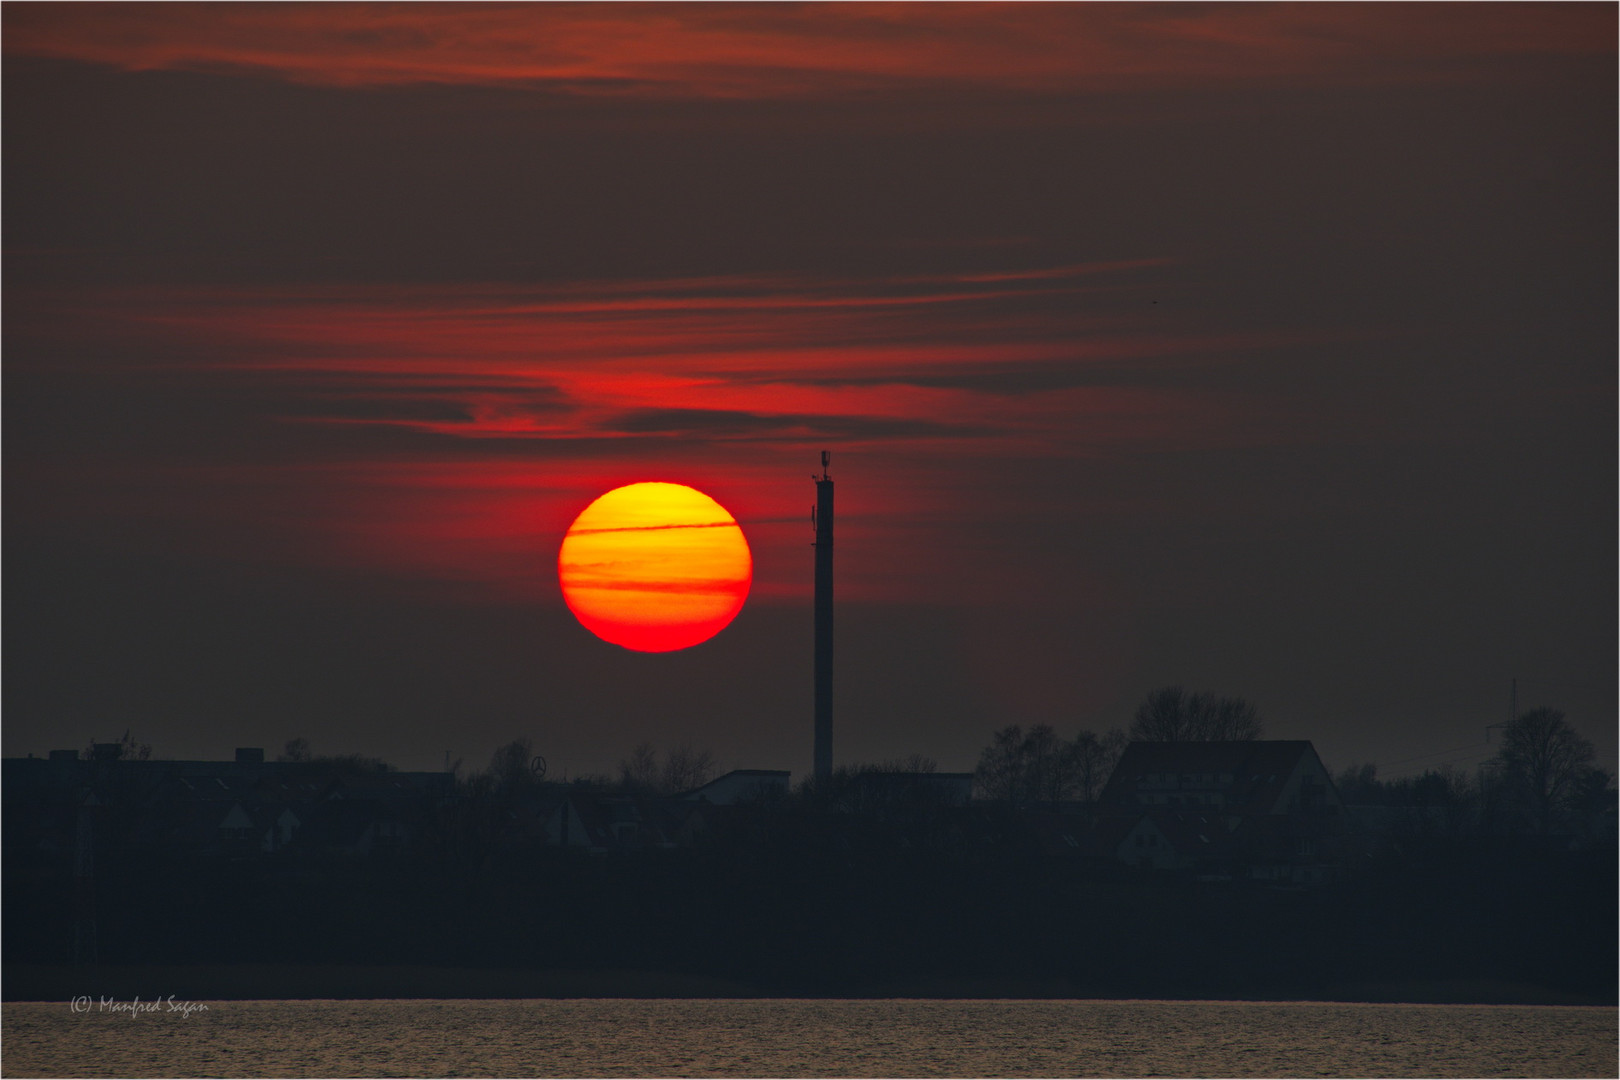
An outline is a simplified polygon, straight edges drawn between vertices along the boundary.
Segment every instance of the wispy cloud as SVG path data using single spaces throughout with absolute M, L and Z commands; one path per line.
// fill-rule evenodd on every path
M 863 440 L 1020 438 L 1041 409 L 1027 400 L 1049 391 L 1088 391 L 1101 381 L 1121 383 L 1121 366 L 1144 357 L 1195 354 L 1226 344 L 1156 325 L 1144 313 L 1142 274 L 1170 267 L 1163 259 L 1118 263 L 865 279 L 745 278 L 419 290 L 408 287 L 185 290 L 112 295 L 112 311 L 142 334 L 185 341 L 206 372 L 260 381 L 275 419 L 302 425 L 392 428 L 457 439 L 562 441 L 681 437 L 746 441 L 828 437 Z M 1088 379 L 1083 370 L 1094 363 L 1112 366 L 1109 380 Z M 967 275 L 985 283 L 971 292 L 957 287 Z
M 575 535 L 586 535 L 604 533 L 638 532 L 687 529 L 737 528 L 736 521 L 717 521 L 711 522 L 646 525 L 601 527 L 591 528 L 575 528 L 570 531 Z
M 724 488 L 715 494 L 748 532 L 778 539 L 765 550 L 796 551 L 803 524 L 783 504 L 784 480 L 800 473 L 805 447 L 836 446 L 842 455 L 870 452 L 889 463 L 887 482 L 870 478 L 844 513 L 854 537 L 877 505 L 888 527 L 940 519 L 950 494 L 933 475 L 983 460 L 1059 460 L 1103 452 L 1273 444 L 1300 436 L 1298 418 L 1205 380 L 1206 373 L 1287 342 L 1262 333 L 1218 333 L 1166 316 L 1149 302 L 1181 269 L 1160 259 L 873 278 L 754 277 L 422 288 L 411 286 L 138 289 L 77 298 L 82 311 L 98 313 L 76 331 L 119 345 L 84 349 L 103 366 L 87 373 L 83 417 L 55 446 L 94 445 L 98 424 L 120 432 L 108 445 L 130 448 L 131 422 L 118 403 L 135 395 L 168 403 L 140 445 L 180 471 L 190 506 L 222 507 L 269 483 L 291 512 L 283 523 L 326 561 L 405 567 L 434 580 L 483 581 L 531 592 L 555 588 L 544 553 L 592 498 L 613 486 L 652 478 Z M 795 595 L 803 582 L 769 554 L 757 569 L 756 596 Z M 154 458 L 144 473 L 154 501 L 167 497 Z M 198 486 L 231 493 L 213 501 L 196 498 Z M 875 295 L 908 301 L 878 306 Z
M 1043 94 L 1087 89 L 1180 87 L 1214 81 L 1374 81 L 1407 78 L 1438 63 L 1463 72 L 1470 63 L 1501 57 L 1612 52 L 1615 16 L 1611 5 L 1471 4 L 1464 20 L 1446 5 L 1280 4 L 1251 5 L 993 4 L 127 4 L 7 5 L 4 14 L 6 55 L 63 58 L 135 70 L 235 71 L 324 86 L 381 86 L 420 83 L 525 86 L 573 95 L 722 98 L 858 96 L 877 90 L 967 88 Z

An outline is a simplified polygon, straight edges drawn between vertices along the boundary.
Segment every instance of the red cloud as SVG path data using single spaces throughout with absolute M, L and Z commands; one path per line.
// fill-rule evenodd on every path
M 1616 13 L 1611 4 L 1243 4 L 1237 5 L 1005 4 L 493 4 L 8 4 L 4 12 L 5 54 L 72 59 L 127 69 L 244 70 L 302 83 L 358 87 L 418 83 L 537 86 L 577 94 L 712 98 L 813 97 L 912 87 L 960 87 L 1043 93 L 1105 88 L 1153 88 L 1214 80 L 1361 81 L 1427 77 L 1498 57 L 1614 53 Z
M 433 580 L 487 585 L 503 595 L 552 595 L 557 585 L 541 556 L 591 498 L 621 484 L 659 478 L 711 490 L 763 544 L 754 579 L 758 597 L 797 596 L 805 586 L 799 565 L 809 516 L 787 518 L 794 476 L 808 476 L 807 448 L 836 445 L 843 461 L 864 454 L 886 463 L 845 494 L 843 526 L 853 551 L 875 521 L 933 527 L 953 497 L 939 477 L 982 460 L 1031 460 L 1137 447 L 1252 445 L 1298 438 L 1301 419 L 1242 392 L 1152 376 L 1156 368 L 1189 369 L 1285 343 L 1276 335 L 1214 336 L 1153 312 L 1147 301 L 1176 270 L 1159 260 L 976 273 L 972 290 L 955 274 L 866 279 L 762 278 L 480 286 L 340 286 L 142 289 L 74 296 L 96 332 L 135 351 L 106 350 L 127 382 L 146 357 L 162 357 L 148 375 L 220 403 L 244 432 L 243 459 L 205 477 L 191 464 L 177 490 L 217 487 L 233 500 L 271 484 L 310 557 L 351 565 L 400 567 Z M 858 561 L 844 579 L 854 597 L 902 588 L 912 568 Z

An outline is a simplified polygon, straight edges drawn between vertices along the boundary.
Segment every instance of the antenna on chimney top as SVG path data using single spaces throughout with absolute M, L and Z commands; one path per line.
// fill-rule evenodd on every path
M 822 480 L 830 479 L 827 472 L 830 462 L 830 451 L 823 450 L 820 455 L 821 459 L 821 464 L 823 471 Z

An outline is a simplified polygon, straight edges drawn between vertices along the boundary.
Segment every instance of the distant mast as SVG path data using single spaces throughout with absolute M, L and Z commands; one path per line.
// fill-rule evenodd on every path
M 817 782 L 830 780 L 832 771 L 833 627 L 833 578 L 834 484 L 827 472 L 831 452 L 821 451 L 822 475 L 816 479 L 817 502 L 811 511 L 815 537 L 814 646 L 814 775 Z

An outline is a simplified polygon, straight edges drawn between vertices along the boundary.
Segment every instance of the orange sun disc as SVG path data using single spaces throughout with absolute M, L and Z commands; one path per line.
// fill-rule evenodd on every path
M 601 639 L 635 651 L 662 652 L 690 647 L 711 638 L 731 622 L 747 599 L 752 577 L 751 553 L 739 524 L 717 501 L 689 486 L 648 481 L 619 487 L 599 497 L 577 516 L 563 539 L 558 560 L 560 585 L 567 605 L 582 624 Z

